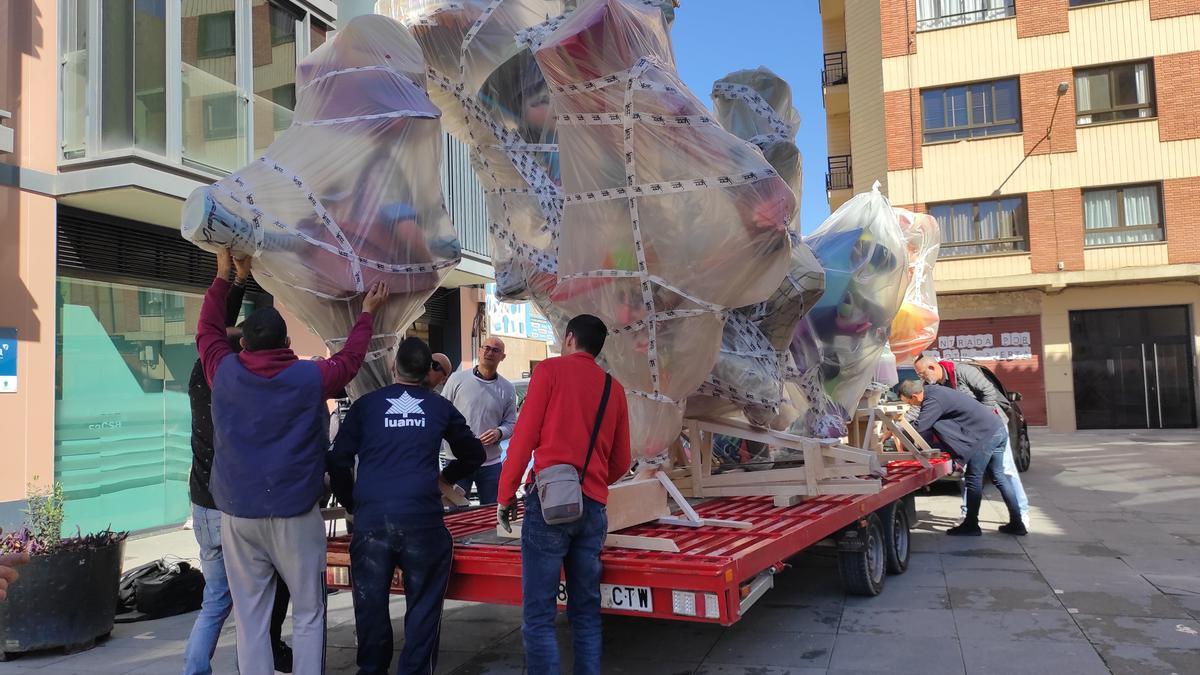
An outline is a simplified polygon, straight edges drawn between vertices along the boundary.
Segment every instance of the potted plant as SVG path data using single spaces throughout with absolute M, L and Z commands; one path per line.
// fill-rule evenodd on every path
M 25 527 L 0 539 L 0 553 L 27 551 L 31 554 L 30 562 L 21 569 L 19 580 L 9 588 L 7 601 L 0 603 L 0 662 L 16 654 L 36 650 L 62 648 L 68 653 L 89 649 L 112 630 L 126 534 L 109 530 L 86 535 L 77 530 L 77 536 L 62 538 L 65 500 L 61 484 L 55 483 L 50 489 L 29 489 Z

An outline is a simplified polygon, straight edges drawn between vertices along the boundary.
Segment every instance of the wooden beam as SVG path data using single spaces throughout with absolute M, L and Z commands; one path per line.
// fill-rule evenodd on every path
M 668 493 L 658 479 L 650 478 L 621 482 L 610 487 L 607 506 L 608 520 L 608 531 L 613 532 L 654 520 L 663 516 L 669 516 L 671 512 L 668 503 Z
M 775 507 L 782 508 L 790 507 L 794 506 L 802 501 L 803 497 L 799 495 L 790 495 L 784 496 L 778 495 L 773 498 L 773 503 Z
M 604 542 L 606 546 L 653 551 L 678 553 L 679 549 L 675 541 L 667 538 L 616 534 L 608 534 Z

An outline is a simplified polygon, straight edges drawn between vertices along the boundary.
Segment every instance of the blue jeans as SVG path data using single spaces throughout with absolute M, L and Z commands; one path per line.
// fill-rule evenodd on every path
M 185 649 L 185 675 L 210 675 L 212 671 L 210 663 L 216 648 L 222 627 L 232 610 L 232 602 L 222 553 L 221 538 L 221 511 L 192 504 L 193 531 L 200 548 L 201 569 L 205 578 L 202 606 L 197 616 Z
M 503 463 L 499 462 L 495 464 L 480 467 L 472 476 L 458 481 L 457 485 L 463 489 L 465 493 L 469 495 L 473 482 L 476 488 L 481 505 L 497 503 L 498 485 Z
M 999 490 L 1008 509 L 1010 524 L 1023 522 L 1015 491 L 1009 478 L 1003 471 L 1004 455 L 1008 450 L 1008 433 L 1004 429 L 991 438 L 987 445 L 989 451 L 977 453 L 967 461 L 964 470 L 964 480 L 967 497 L 967 511 L 964 524 L 977 527 L 982 498 L 984 474 L 990 473 L 994 484 Z
M 406 675 L 434 673 L 437 663 L 443 604 L 451 570 L 453 543 L 450 533 L 444 526 L 406 530 L 397 523 L 387 522 L 383 527 L 354 530 L 350 548 L 354 611 L 358 639 L 357 662 L 359 675 L 387 674 L 393 657 L 393 636 L 389 611 L 390 588 L 395 569 L 400 567 L 405 595 L 404 644 L 400 657 L 399 674 Z
M 600 580 L 601 576 L 600 554 L 607 532 L 606 506 L 585 497 L 583 516 L 577 522 L 561 525 L 549 525 L 543 520 L 536 490 L 531 490 L 526 497 L 521 536 L 522 553 L 523 637 L 527 671 L 531 675 L 559 675 L 560 664 L 554 624 L 561 575 L 565 568 L 567 597 L 567 613 L 573 636 L 575 675 L 599 675 L 601 658 Z
M 1003 474 L 1008 478 L 1015 496 L 1024 524 L 1029 526 L 1029 502 L 1022 483 L 1014 458 L 1012 446 L 1012 439 L 1005 428 L 1005 432 L 1008 441 L 1003 460 Z M 965 518 L 967 511 L 967 502 L 966 485 L 963 481 L 961 512 Z

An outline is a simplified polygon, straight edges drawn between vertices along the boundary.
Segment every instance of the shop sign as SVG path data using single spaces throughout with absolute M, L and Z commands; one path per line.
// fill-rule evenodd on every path
M 17 332 L 16 328 L 0 328 L 0 393 L 15 393 L 17 389 L 17 381 L 18 347 Z
M 1026 360 L 1033 358 L 1030 332 L 1026 331 L 989 333 L 966 335 L 938 335 L 937 348 L 926 351 L 937 359 L 957 360 L 991 360 L 995 361 Z

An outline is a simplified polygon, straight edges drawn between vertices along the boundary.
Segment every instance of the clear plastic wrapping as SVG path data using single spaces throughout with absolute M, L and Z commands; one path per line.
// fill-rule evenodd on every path
M 791 344 L 799 374 L 796 380 L 802 396 L 796 403 L 803 413 L 793 427 L 799 432 L 819 437 L 844 436 L 846 425 L 868 387 L 876 379 L 881 356 L 885 352 L 893 320 L 904 298 L 908 257 L 895 212 L 876 184 L 872 191 L 857 195 L 837 209 L 815 232 L 804 239 L 825 268 L 825 294 L 802 319 Z
M 892 324 L 890 342 L 891 350 L 898 362 L 905 363 L 911 362 L 933 343 L 937 336 L 939 324 L 939 317 L 934 280 L 934 267 L 940 250 L 941 234 L 937 220 L 927 214 L 912 212 L 896 208 L 895 212 L 905 239 L 908 263 L 906 291 L 903 302 Z
M 793 420 L 787 407 L 781 407 L 784 399 L 784 378 L 787 372 L 795 369 L 789 347 L 799 319 L 819 299 L 824 287 L 824 273 L 814 255 L 800 239 L 796 208 L 788 231 L 793 242 L 788 275 L 766 302 L 740 308 L 731 313 L 724 329 L 720 353 L 712 372 L 696 396 L 688 400 L 688 414 L 721 414 L 739 409 L 754 424 L 785 429 Z M 798 196 L 802 180 L 800 153 L 794 142 L 801 117 L 792 105 L 791 90 L 787 83 L 768 69 L 762 68 L 733 72 L 714 83 L 712 95 L 718 120 L 726 130 L 758 146 L 767 160 Z
M 400 23 L 387 17 L 370 15 L 353 18 L 330 40 L 301 61 L 297 68 L 297 103 L 293 125 L 276 137 L 264 156 L 214 184 L 195 190 L 183 207 L 182 236 L 209 250 L 224 248 L 255 256 L 254 274 L 261 285 L 304 321 L 334 350 L 340 349 L 361 308 L 364 291 L 380 280 L 389 284 L 390 299 L 375 319 L 375 331 L 363 369 L 348 389 L 356 396 L 392 382 L 391 365 L 397 338 L 422 312 L 424 303 L 460 258 L 459 240 L 442 203 L 439 166 L 442 153 L 440 114 L 425 92 L 426 67 L 419 46 Z
M 681 427 L 683 403 L 709 376 L 722 342 L 723 313 L 729 308 L 758 304 L 776 292 L 793 259 L 788 227 L 797 203 L 789 186 L 755 148 L 724 130 L 677 76 L 666 21 L 659 3 L 637 0 L 586 0 L 572 13 L 535 37 L 535 57 L 549 86 L 558 127 L 564 210 L 558 249 L 558 282 L 550 299 L 570 314 L 586 312 L 600 316 L 613 330 L 605 350 L 606 363 L 628 391 L 635 453 L 646 460 L 656 458 L 676 437 Z

